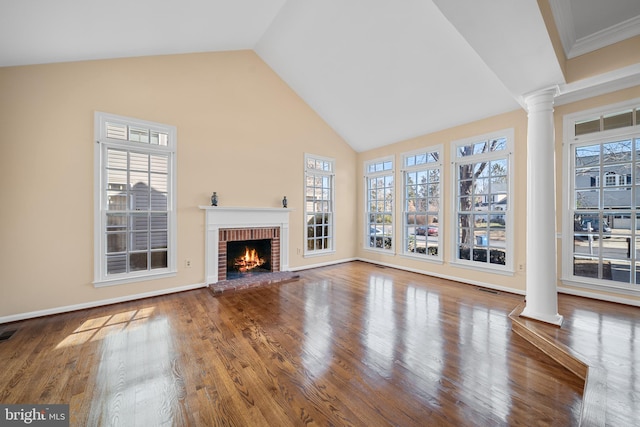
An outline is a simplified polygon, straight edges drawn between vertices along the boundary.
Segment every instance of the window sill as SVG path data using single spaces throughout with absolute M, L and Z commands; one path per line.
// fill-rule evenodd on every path
M 577 277 L 575 278 L 562 278 L 561 281 L 563 285 L 579 288 L 586 289 L 593 291 L 612 293 L 620 295 L 636 297 L 640 297 L 640 289 L 633 289 L 628 287 L 621 283 L 621 285 L 616 285 L 614 283 L 607 283 L 591 281 L 589 282 L 583 281 L 590 279 Z
M 400 255 L 403 259 L 404 258 L 417 261 L 424 261 L 436 264 L 440 264 L 440 265 L 444 263 L 442 258 L 440 257 L 421 255 L 416 255 L 409 253 L 400 254 Z
M 479 271 L 491 274 L 497 274 L 507 276 L 512 276 L 516 273 L 511 269 L 504 267 L 487 267 L 482 264 L 470 262 L 468 263 L 457 261 L 450 262 L 450 265 L 456 267 L 470 270 Z M 479 264 L 481 265 L 474 265 Z
M 364 247 L 363 249 L 366 251 L 374 253 L 382 254 L 386 255 L 395 256 L 396 254 L 393 248 L 391 249 L 384 249 L 378 248 Z
M 150 273 L 142 275 L 130 275 L 126 277 L 122 276 L 118 278 L 101 280 L 94 281 L 93 284 L 95 288 L 114 286 L 123 284 L 154 280 L 177 276 L 176 275 L 178 272 L 174 271 L 163 270 L 163 272 L 154 273 Z
M 325 256 L 332 255 L 336 253 L 336 251 L 334 250 L 322 250 L 324 251 L 305 252 L 304 254 L 304 258 L 311 258 Z

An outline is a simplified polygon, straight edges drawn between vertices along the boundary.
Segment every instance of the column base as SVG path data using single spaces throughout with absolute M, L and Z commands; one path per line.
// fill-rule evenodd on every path
M 553 315 L 553 314 L 536 313 L 528 307 L 525 307 L 523 311 L 521 312 L 520 316 L 547 323 L 558 326 L 561 326 L 563 321 L 563 316 L 558 314 Z

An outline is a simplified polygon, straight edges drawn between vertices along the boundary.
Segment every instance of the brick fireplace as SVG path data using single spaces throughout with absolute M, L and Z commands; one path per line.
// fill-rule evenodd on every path
M 227 254 L 228 242 L 244 241 L 248 242 L 266 240 L 271 241 L 269 258 L 272 272 L 288 271 L 288 253 L 289 209 L 283 208 L 245 208 L 200 206 L 206 213 L 205 232 L 205 278 L 208 284 L 216 283 L 227 279 Z
M 270 241 L 269 265 L 272 271 L 280 271 L 280 227 L 267 227 L 265 228 L 243 228 L 237 229 L 233 228 L 223 229 L 219 229 L 218 258 L 218 281 L 229 279 L 227 275 L 229 262 L 228 257 L 228 242 L 245 242 L 249 245 L 254 242 Z

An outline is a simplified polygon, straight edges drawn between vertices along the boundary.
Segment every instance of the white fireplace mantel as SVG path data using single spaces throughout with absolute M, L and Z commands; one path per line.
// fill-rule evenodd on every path
M 238 207 L 198 206 L 206 213 L 205 230 L 205 276 L 207 284 L 218 283 L 218 255 L 219 229 L 274 227 L 280 227 L 280 271 L 288 271 L 289 247 L 289 213 L 292 209 L 284 208 Z

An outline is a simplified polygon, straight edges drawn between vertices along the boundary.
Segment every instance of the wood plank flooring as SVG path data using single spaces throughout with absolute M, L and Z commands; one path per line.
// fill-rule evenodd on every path
M 397 426 L 453 425 L 458 426 L 569 426 L 579 424 L 584 381 L 548 357 L 512 331 L 508 315 L 522 300 L 521 296 L 480 291 L 476 287 L 359 262 L 302 271 L 297 281 L 217 296 L 204 289 L 2 325 L 0 330 L 17 329 L 14 337 L 0 344 L 0 403 L 70 403 L 71 425 L 282 426 L 314 425 Z M 626 343 L 617 341 L 630 356 L 633 375 L 621 378 L 625 388 L 619 392 L 637 394 L 637 334 Z M 580 314 L 578 325 L 587 335 L 590 327 L 602 330 L 605 323 L 622 336 L 628 333 L 629 321 L 622 326 L 597 315 Z M 626 410 L 615 421 L 633 426 L 636 409 Z M 581 346 L 588 347 L 590 339 L 584 336 Z M 631 329 L 637 333 L 638 321 Z

